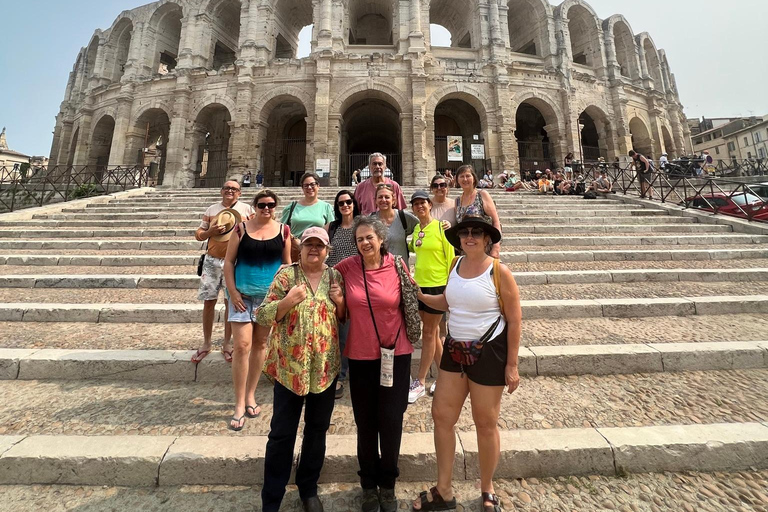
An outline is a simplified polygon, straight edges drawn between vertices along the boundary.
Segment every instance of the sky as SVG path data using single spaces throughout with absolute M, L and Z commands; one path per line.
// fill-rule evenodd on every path
M 768 115 L 768 64 L 765 27 L 768 20 L 768 2 L 762 0 L 587 0 L 602 20 L 618 12 L 626 17 L 635 33 L 649 32 L 658 48 L 666 50 L 671 68 L 676 77 L 681 101 L 689 118 Z M 0 128 L 6 125 L 9 148 L 30 155 L 49 155 L 56 115 L 64 95 L 68 77 L 80 48 L 87 45 L 95 29 L 108 29 L 121 12 L 147 3 L 141 0 L 28 0 L 21 2 L 2 0 L 3 38 L 0 44 Z

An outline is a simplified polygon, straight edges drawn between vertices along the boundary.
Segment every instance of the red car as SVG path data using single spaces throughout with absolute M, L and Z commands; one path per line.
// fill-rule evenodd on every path
M 688 198 L 679 205 L 712 212 L 713 211 L 722 214 L 729 215 L 741 218 L 768 222 L 768 201 L 765 200 L 755 195 L 743 192 L 737 192 L 732 195 L 721 193 L 704 194 Z

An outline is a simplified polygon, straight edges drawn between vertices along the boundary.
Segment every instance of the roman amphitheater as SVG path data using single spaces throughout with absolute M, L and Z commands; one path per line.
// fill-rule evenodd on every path
M 461 164 L 447 149 L 447 139 L 460 140 L 458 157 L 482 170 L 529 169 L 557 165 L 570 150 L 585 163 L 603 157 L 611 161 L 633 148 L 653 157 L 690 152 L 690 136 L 666 53 L 655 45 L 649 33 L 635 34 L 628 20 L 617 14 L 602 21 L 584 0 L 566 0 L 557 7 L 541 0 L 163 0 L 120 13 L 108 30 L 97 30 L 76 59 L 56 123 L 50 165 L 98 166 L 153 164 L 161 183 L 176 187 L 218 187 L 226 176 L 263 173 L 267 186 L 290 185 L 304 170 L 323 169 L 330 185 L 347 184 L 351 170 L 365 166 L 365 155 L 377 150 L 386 154 L 395 177 L 408 185 L 421 184 L 435 172 Z M 298 59 L 299 33 L 311 25 L 311 54 Z M 433 25 L 450 32 L 450 46 L 431 45 Z

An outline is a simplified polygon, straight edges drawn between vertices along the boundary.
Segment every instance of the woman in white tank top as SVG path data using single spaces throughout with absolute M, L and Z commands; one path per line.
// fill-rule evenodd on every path
M 462 221 L 445 233 L 448 240 L 466 255 L 459 258 L 451 272 L 444 295 L 419 295 L 419 299 L 432 308 L 450 312 L 448 330 L 432 409 L 438 470 L 437 485 L 428 492 L 422 492 L 413 503 L 413 510 L 449 510 L 457 506 L 452 489 L 452 477 L 455 452 L 455 426 L 468 394 L 476 427 L 479 456 L 482 508 L 483 512 L 502 512 L 501 503 L 494 491 L 493 476 L 500 457 L 500 444 L 497 424 L 504 387 L 511 393 L 519 386 L 518 355 L 522 316 L 518 289 L 509 267 L 497 264 L 488 254 L 492 246 L 501 240 L 501 232 L 481 217 L 466 215 Z

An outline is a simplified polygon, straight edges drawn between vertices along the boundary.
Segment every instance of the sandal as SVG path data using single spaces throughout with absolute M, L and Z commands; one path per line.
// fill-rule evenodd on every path
M 501 504 L 500 500 L 497 495 L 492 493 L 486 492 L 482 492 L 481 498 L 482 502 L 481 504 L 483 512 L 504 512 Z M 493 505 L 485 505 L 485 502 L 491 502 Z
M 192 356 L 191 361 L 192 362 L 196 364 L 200 363 L 211 351 L 212 350 L 201 350 L 197 349 L 194 355 Z
M 233 359 L 233 351 L 229 351 L 225 350 L 222 349 L 222 353 L 224 358 L 227 363 L 232 363 Z
M 248 418 L 255 418 L 259 416 L 261 412 L 260 406 L 257 404 L 254 406 L 247 405 L 245 408 L 245 416 Z M 249 410 L 251 411 L 253 412 L 249 412 Z
M 238 432 L 242 430 L 244 426 L 245 422 L 245 415 L 242 416 L 238 418 L 233 416 L 230 420 L 229 425 L 228 423 L 228 428 L 233 431 Z M 236 422 L 238 426 L 233 426 L 233 422 Z
M 429 493 L 425 490 L 419 494 L 419 498 L 420 508 L 418 509 L 412 507 L 412 510 L 420 512 L 423 511 L 444 511 L 455 510 L 457 505 L 456 499 L 454 496 L 450 501 L 445 501 L 435 486 L 430 489 Z M 428 494 L 432 495 L 432 501 L 428 500 Z

